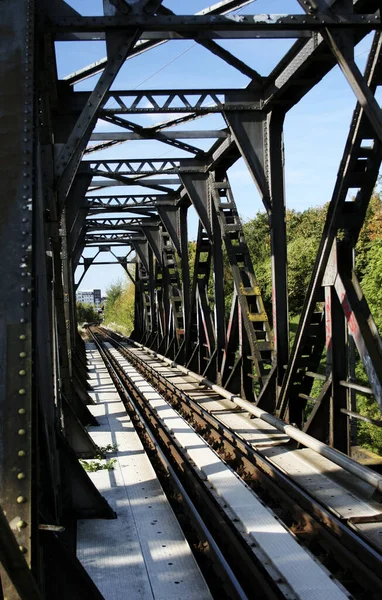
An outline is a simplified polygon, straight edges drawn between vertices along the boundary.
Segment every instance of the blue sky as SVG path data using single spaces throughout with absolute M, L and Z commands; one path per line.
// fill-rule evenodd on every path
M 330 199 L 355 103 L 355 97 L 339 68 L 335 68 L 288 113 L 285 123 L 285 167 L 286 199 L 288 208 L 303 210 L 311 206 L 321 205 Z M 207 88 L 246 87 L 249 79 L 191 40 L 168 42 L 153 50 L 126 62 L 114 84 L 113 89 Z M 222 45 L 263 75 L 267 75 L 278 62 L 292 44 L 294 40 L 236 40 L 222 42 Z M 59 77 L 63 77 L 105 56 L 104 42 L 57 43 L 57 60 Z M 230 169 L 229 176 L 239 210 L 244 220 L 253 217 L 262 206 L 257 190 L 241 159 Z M 126 142 L 106 152 L 91 155 L 86 158 L 181 157 L 187 154 L 157 142 Z M 81 285 L 81 289 L 102 288 L 103 293 L 111 282 L 124 276 L 120 266 L 90 267 Z M 297 0 L 257 0 L 239 12 L 243 14 L 268 13 L 302 13 Z M 192 14 L 212 4 L 205 0 L 164 0 L 164 5 L 180 14 Z M 215 129 L 227 126 L 220 115 L 212 115 L 183 125 L 179 129 Z M 69 4 L 84 15 L 102 14 L 102 0 L 69 0 Z M 363 71 L 370 43 L 370 36 L 362 41 L 356 49 L 357 63 Z M 141 125 L 150 125 L 166 119 L 166 115 L 128 116 Z M 190 208 L 189 227 L 189 239 L 195 239 L 197 219 Z M 76 90 L 92 90 L 98 77 L 93 77 L 75 86 Z M 96 131 L 111 131 L 112 127 L 104 122 L 99 122 Z M 199 146 L 205 148 L 211 146 L 212 140 L 205 140 Z M 111 192 L 125 193 L 125 188 L 111 188 Z M 108 255 L 103 253 L 99 260 L 105 260 Z M 137 193 L 144 193 L 142 187 Z

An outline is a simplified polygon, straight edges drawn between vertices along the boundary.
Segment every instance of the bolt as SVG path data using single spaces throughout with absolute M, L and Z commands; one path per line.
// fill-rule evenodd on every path
M 23 546 L 19 546 L 19 548 L 20 552 L 24 554 L 27 553 L 27 548 L 26 548 Z
M 17 503 L 20 504 L 26 503 L 27 500 L 26 499 L 24 496 L 18 496 L 16 500 Z
M 18 431 L 18 435 L 22 436 L 26 435 L 26 430 L 24 429 L 19 429 Z
M 17 523 L 17 527 L 20 529 L 27 527 L 27 523 L 25 521 L 21 520 L 20 519 Z
M 21 480 L 25 479 L 25 474 L 23 472 L 19 472 L 17 476 L 18 479 Z
M 18 450 L 18 455 L 19 457 L 23 457 L 26 456 L 26 452 L 24 450 L 20 450 L 19 452 Z
M 26 410 L 25 408 L 21 408 L 18 410 L 18 414 L 22 415 L 26 414 Z
M 20 352 L 19 356 L 21 357 L 19 358 L 24 358 L 28 355 L 24 352 Z
M 26 375 L 26 371 L 24 370 L 20 370 L 19 373 L 20 376 L 24 376 Z

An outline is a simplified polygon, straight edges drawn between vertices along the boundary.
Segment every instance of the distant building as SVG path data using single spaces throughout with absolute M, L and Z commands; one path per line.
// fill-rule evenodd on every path
M 94 298 L 94 303 L 97 308 L 99 308 L 102 302 L 101 293 L 101 289 L 95 289 L 93 290 Z
M 90 304 L 98 308 L 101 304 L 101 289 L 95 289 L 93 290 L 78 290 L 76 293 L 76 301 L 83 303 Z

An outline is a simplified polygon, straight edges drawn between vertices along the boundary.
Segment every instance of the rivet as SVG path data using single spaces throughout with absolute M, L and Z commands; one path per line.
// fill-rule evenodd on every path
M 26 521 L 22 520 L 19 520 L 17 523 L 17 528 L 21 529 L 27 527 L 27 525 Z
M 25 334 L 21 334 L 19 337 L 20 340 L 26 340 L 26 336 Z M 22 291 L 26 291 L 26 289 L 24 288 L 22 288 Z
M 23 457 L 26 456 L 26 452 L 24 450 L 20 450 L 19 452 L 18 450 L 18 455 L 19 457 Z
M 19 373 L 20 376 L 24 376 L 26 375 L 26 371 L 24 370 L 20 370 Z
M 22 415 L 26 414 L 26 410 L 25 408 L 21 408 L 18 410 L 18 414 Z
M 16 500 L 17 503 L 20 504 L 26 503 L 26 498 L 23 496 L 18 496 Z
M 19 429 L 18 431 L 18 435 L 22 436 L 26 435 L 26 430 L 24 429 Z
M 21 480 L 25 479 L 25 474 L 23 472 L 19 472 L 21 473 L 18 473 L 17 477 L 20 481 Z
M 19 546 L 19 548 L 20 552 L 24 554 L 27 553 L 27 548 L 26 548 L 23 546 Z
M 21 318 L 20 321 L 21 324 L 25 324 L 26 323 L 26 319 L 25 318 Z
M 24 352 L 22 352 L 19 354 L 20 358 L 24 358 L 28 355 Z

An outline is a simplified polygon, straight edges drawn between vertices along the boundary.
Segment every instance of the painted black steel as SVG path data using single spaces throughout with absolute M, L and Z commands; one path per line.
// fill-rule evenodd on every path
M 97 264 L 119 263 L 135 285 L 135 339 L 254 402 L 344 452 L 352 452 L 351 420 L 356 418 L 353 354 L 357 348 L 370 382 L 366 387 L 382 406 L 382 342 L 353 269 L 353 253 L 379 171 L 382 155 L 382 113 L 375 96 L 382 81 L 382 46 L 380 3 L 376 0 L 303 0 L 299 15 L 232 15 L 232 11 L 246 7 L 248 1 L 225 0 L 194 15 L 179 16 L 163 6 L 161 0 L 104 1 L 105 16 L 83 17 L 62 0 L 2 0 L 0 23 L 0 75 L 5 84 L 0 89 L 0 253 L 0 366 L 0 459 L 2 507 L 8 521 L 20 525 L 4 531 L 3 545 L 11 534 L 23 556 L 11 578 L 8 563 L 0 557 L 3 594 L 12 600 L 36 597 L 33 581 L 42 599 L 97 597 L 97 591 L 75 557 L 75 522 L 79 515 L 114 516 L 79 465 L 76 458 L 97 453 L 85 426 L 96 421 L 89 412 L 84 347 L 77 334 L 75 290 L 101 252 L 111 252 L 113 258 Z M 283 124 L 286 113 L 337 64 L 352 88 L 357 103 L 293 348 L 290 352 L 284 178 Z M 121 67 L 130 59 L 170 40 L 191 39 L 251 79 L 244 89 L 206 89 L 177 87 L 173 89 L 111 90 Z M 226 172 L 242 156 L 269 216 L 272 260 L 273 312 L 266 315 L 243 230 Z M 264 76 L 215 42 L 215 39 L 296 38 L 293 46 L 269 75 Z M 57 76 L 54 40 L 88 40 L 105 39 L 108 56 L 60 81 Z M 147 139 L 177 149 L 179 158 L 127 156 L 124 144 Z M 220 113 L 226 122 L 223 129 L 180 130 L 176 127 L 212 113 Z M 354 46 L 374 29 L 375 35 L 364 76 L 354 62 Z M 199 222 L 193 265 L 189 266 L 188 208 L 194 206 Z M 230 315 L 226 314 L 223 284 L 227 268 L 235 284 Z M 90 159 L 92 154 L 119 144 L 121 159 Z M 39 524 L 46 522 L 66 528 L 59 538 L 39 533 Z M 323 355 L 326 367 L 318 397 L 312 398 L 312 387 Z M 127 115 L 159 114 L 156 125 L 140 126 Z M 74 84 L 100 72 L 92 92 L 76 91 Z M 120 131 L 103 137 L 93 131 L 99 118 Z M 141 193 L 112 193 L 113 186 L 140 187 Z M 63 561 L 60 579 L 56 562 L 49 553 Z M 197 146 L 203 135 L 212 145 Z M 348 191 L 356 189 L 355 199 L 349 202 Z M 29 595 L 23 592 L 27 581 L 32 582 Z M 313 403 L 309 418 L 304 409 Z M 223 244 L 229 259 L 224 263 Z

